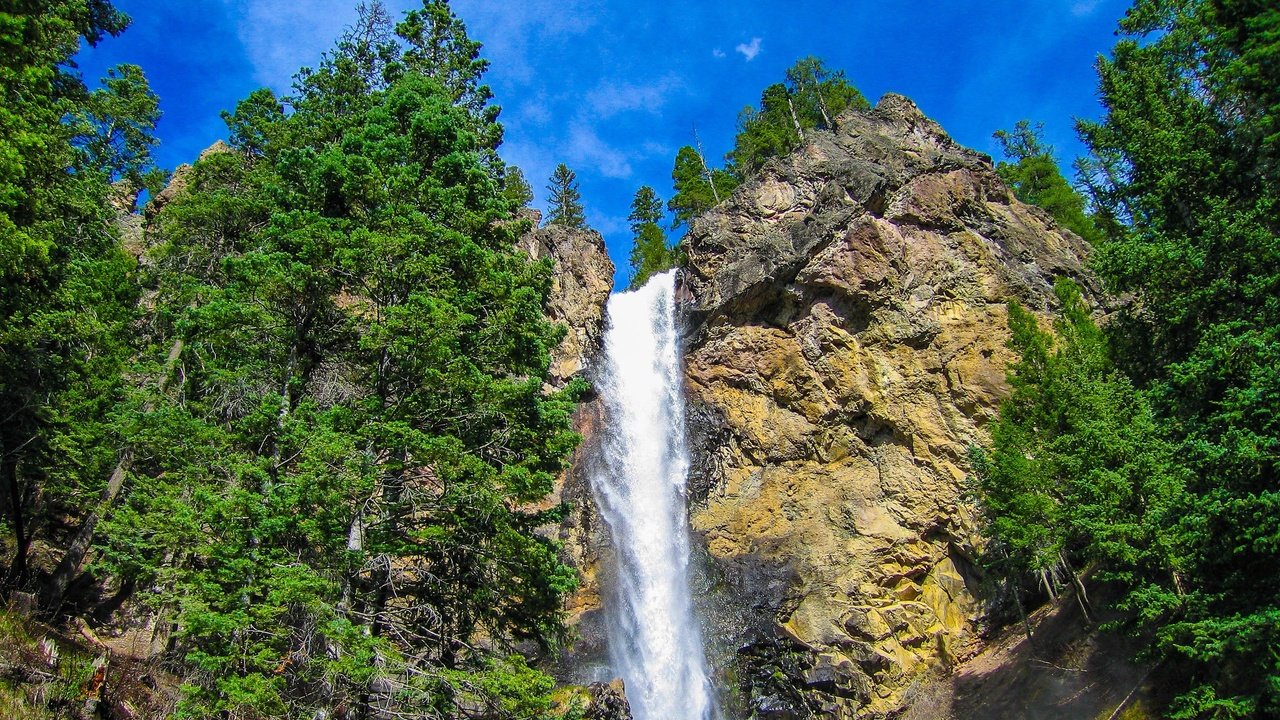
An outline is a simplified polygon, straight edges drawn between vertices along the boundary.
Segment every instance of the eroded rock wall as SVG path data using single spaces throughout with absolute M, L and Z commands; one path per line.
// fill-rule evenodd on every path
M 589 476 L 599 455 L 597 429 L 602 420 L 602 407 L 599 398 L 590 393 L 579 405 L 574 417 L 574 428 L 583 438 L 546 503 L 548 507 L 567 501 L 571 510 L 557 528 L 548 528 L 563 544 L 564 559 L 579 572 L 580 588 L 567 599 L 566 612 L 576 638 L 567 652 L 555 662 L 555 674 L 564 681 L 582 684 L 609 678 L 607 672 L 598 672 L 606 652 L 602 612 L 600 579 L 601 557 L 608 552 L 605 529 L 591 494 Z M 535 211 L 528 211 L 535 228 L 521 238 L 518 246 L 535 259 L 550 258 L 553 264 L 552 285 L 546 313 L 551 320 L 566 325 L 566 336 L 552 354 L 550 376 L 551 388 L 560 388 L 576 377 L 591 382 L 592 364 L 598 356 L 604 327 L 606 304 L 613 287 L 614 269 L 601 234 L 593 230 L 570 229 L 554 225 L 536 228 L 541 216 Z
M 614 266 L 607 253 L 603 237 L 594 230 L 565 228 L 554 224 L 536 229 L 540 216 L 536 211 L 528 211 L 528 217 L 536 227 L 522 237 L 518 246 L 534 259 L 550 258 L 553 263 L 552 285 L 546 313 L 553 322 L 563 323 L 567 329 L 566 337 L 552 353 L 551 378 L 554 385 L 561 386 L 570 379 L 585 372 L 597 351 L 603 329 L 605 306 L 613 286 Z
M 1008 389 L 1004 373 L 1009 360 L 1006 302 L 1013 298 L 1042 313 L 1051 309 L 1053 278 L 1064 274 L 1091 286 L 1082 264 L 1087 250 L 1080 238 L 1056 226 L 1045 212 L 1018 202 L 994 172 L 989 158 L 959 146 L 904 97 L 889 94 L 872 110 L 842 116 L 836 133 L 817 132 L 793 155 L 772 161 L 720 207 L 695 221 L 686 243 L 687 383 L 695 440 L 692 522 L 710 558 L 706 604 L 718 637 L 729 713 L 774 718 L 804 717 L 883 718 L 899 713 L 919 685 L 974 652 L 982 613 L 972 561 L 980 541 L 964 487 L 970 445 L 979 442 Z

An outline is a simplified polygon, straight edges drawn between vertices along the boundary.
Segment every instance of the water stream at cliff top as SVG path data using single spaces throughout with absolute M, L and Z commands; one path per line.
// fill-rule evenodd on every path
M 604 367 L 598 382 L 608 418 L 603 434 L 601 466 L 591 481 L 602 514 L 610 529 L 617 556 L 616 581 L 609 613 L 610 656 L 624 683 L 634 720 L 709 720 L 715 711 L 699 627 L 694 615 L 688 581 L 689 532 L 684 489 L 689 468 L 682 390 L 682 375 L 675 302 L 675 271 L 654 276 L 642 289 L 610 296 L 604 346 Z

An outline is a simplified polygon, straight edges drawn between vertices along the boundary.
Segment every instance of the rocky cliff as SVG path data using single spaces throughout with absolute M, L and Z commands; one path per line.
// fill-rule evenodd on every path
M 553 384 L 562 385 L 570 379 L 583 373 L 596 354 L 603 328 L 605 305 L 613 286 L 614 265 L 608 256 L 603 237 L 594 230 L 571 229 L 556 225 L 537 227 L 541 217 L 537 211 L 528 211 L 535 228 L 521 238 L 517 246 L 536 260 L 548 257 L 553 263 L 552 286 L 547 308 L 548 319 L 566 326 L 566 337 L 552 353 L 551 378 Z
M 1089 284 L 1082 265 L 1087 249 L 1079 238 L 1057 227 L 1045 212 L 1018 202 L 995 174 L 989 158 L 957 145 L 906 98 L 887 94 L 873 110 L 842 116 L 836 133 L 815 132 L 795 154 L 771 162 L 716 209 L 695 221 L 686 240 L 687 389 L 696 440 L 691 519 L 707 554 L 703 594 L 730 714 L 766 718 L 810 717 L 879 718 L 897 716 L 932 678 L 976 651 L 982 613 L 973 558 L 979 546 L 973 510 L 964 498 L 969 446 L 979 442 L 1007 389 L 1006 302 L 1013 298 L 1042 313 L 1050 309 L 1052 279 L 1063 274 Z
M 566 610 L 577 639 L 569 651 L 557 661 L 556 675 L 565 681 L 585 685 L 598 680 L 611 680 L 607 673 L 598 674 L 592 669 L 603 664 L 606 651 L 601 603 L 601 586 L 598 576 L 608 549 L 604 526 L 591 495 L 589 476 L 598 453 L 598 438 L 595 431 L 601 421 L 602 408 L 599 399 L 590 391 L 575 413 L 574 428 L 583 438 L 545 505 L 550 506 L 567 501 L 570 510 L 558 528 L 546 528 L 563 543 L 564 558 L 580 575 L 580 589 L 568 599 Z M 566 326 L 566 336 L 552 354 L 550 386 L 562 387 L 575 377 L 590 381 L 591 368 L 599 351 L 605 322 L 605 307 L 613 286 L 614 268 L 601 235 L 594 230 L 574 229 L 553 225 L 538 228 L 541 217 L 537 211 L 527 211 L 535 228 L 521 238 L 517 246 L 534 259 L 550 259 L 553 265 L 552 286 L 547 305 L 547 317 Z M 598 702 L 608 705 L 611 701 L 606 697 Z

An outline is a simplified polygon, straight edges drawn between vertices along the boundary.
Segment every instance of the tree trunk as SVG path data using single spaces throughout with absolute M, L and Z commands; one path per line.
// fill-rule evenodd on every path
M 1035 638 L 1034 638 L 1031 625 L 1023 604 L 1021 600 L 1021 592 L 1016 585 L 1013 589 L 1013 598 L 1028 641 L 1032 648 L 1033 652 L 1037 651 Z
M 713 196 L 714 202 L 718 205 L 721 200 L 716 187 L 713 174 L 705 160 L 705 158 L 700 140 L 695 129 L 694 132 L 695 143 L 697 147 L 697 153 Z
M 814 90 L 818 106 L 826 128 L 831 131 L 835 130 L 834 125 L 829 114 L 822 92 L 822 85 L 817 75 L 817 71 L 813 70 Z
M 804 132 L 797 116 L 790 94 L 787 94 L 787 100 L 788 106 L 792 120 L 800 141 L 803 142 L 805 138 Z
M 1091 625 L 1093 622 L 1089 608 L 1089 603 L 1084 585 L 1072 567 L 1068 562 L 1064 554 L 1060 553 L 1060 559 L 1072 582 L 1078 602 L 1086 623 Z
M 1041 568 L 1039 572 L 1042 584 L 1050 598 L 1052 602 L 1056 603 L 1058 598 L 1055 584 L 1051 578 L 1047 569 Z
M 8 600 L 12 591 L 23 586 L 27 573 L 27 558 L 29 542 L 26 531 L 22 489 L 18 476 L 18 465 L 16 457 L 7 454 L 0 462 L 0 479 L 8 504 L 10 522 L 15 538 L 15 553 L 3 585 L 3 599 Z
M 43 611 L 50 616 L 57 615 L 65 599 L 66 592 L 72 581 L 79 575 L 85 558 L 92 543 L 97 524 L 113 505 L 121 492 L 133 459 L 132 450 L 126 447 L 100 496 L 97 506 L 85 517 L 56 568 L 46 584 Z
M 71 583 L 81 572 L 85 558 L 92 543 L 97 524 L 114 506 L 123 491 L 125 480 L 132 466 L 133 453 L 131 448 L 126 447 L 100 496 L 97 505 L 85 518 L 46 585 L 43 604 L 45 614 L 52 616 L 57 615 L 65 600 L 65 594 Z M 177 339 L 172 345 L 156 388 L 161 395 L 165 392 L 183 348 L 183 340 Z M 144 412 L 155 408 L 152 402 L 144 406 Z

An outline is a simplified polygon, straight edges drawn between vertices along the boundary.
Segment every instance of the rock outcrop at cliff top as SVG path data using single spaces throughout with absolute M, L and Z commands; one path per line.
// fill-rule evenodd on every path
M 843 115 L 835 133 L 814 132 L 795 154 L 772 161 L 722 205 L 694 222 L 686 242 L 689 331 L 687 375 L 692 417 L 698 419 L 692 521 L 712 561 L 709 606 L 727 665 L 740 688 L 737 714 L 776 718 L 801 717 L 883 718 L 898 712 L 928 677 L 974 651 L 980 614 L 972 561 L 979 543 L 973 511 L 963 498 L 969 446 L 984 440 L 984 428 L 1007 393 L 1007 301 L 1014 298 L 1042 313 L 1051 307 L 1053 278 L 1065 274 L 1091 286 L 1082 264 L 1087 249 L 1078 237 L 1057 227 L 1045 212 L 1017 201 L 995 173 L 988 157 L 960 147 L 904 97 L 887 94 L 873 110 Z
M 553 384 L 561 385 L 584 370 L 597 351 L 604 322 L 605 305 L 613 286 L 614 266 L 608 256 L 603 237 L 594 230 L 565 228 L 556 224 L 530 230 L 517 244 L 534 259 L 550 258 L 554 265 L 551 292 L 546 311 L 550 320 L 567 325 L 567 334 L 559 346 L 553 351 L 550 372 Z M 528 217 L 537 225 L 541 215 L 531 210 Z

